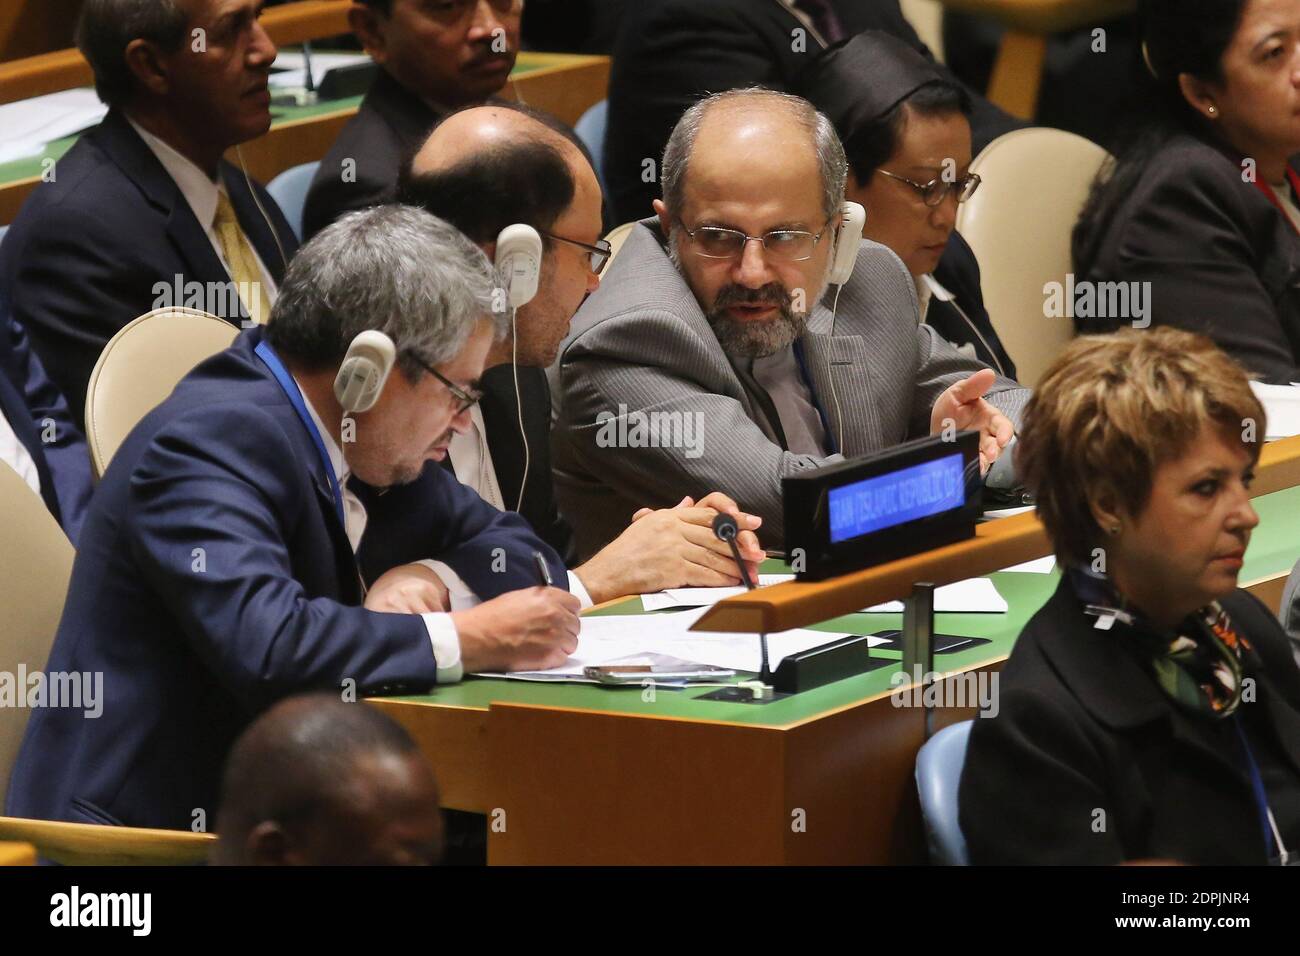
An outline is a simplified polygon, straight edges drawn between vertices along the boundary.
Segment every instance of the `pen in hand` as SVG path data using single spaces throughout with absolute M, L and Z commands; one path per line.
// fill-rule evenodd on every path
M 552 577 L 546 561 L 540 551 L 533 551 L 533 558 L 537 566 L 542 587 L 554 587 Z

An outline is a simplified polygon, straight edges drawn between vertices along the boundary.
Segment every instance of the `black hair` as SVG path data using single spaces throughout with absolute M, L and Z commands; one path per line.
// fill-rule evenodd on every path
M 368 7 L 377 11 L 385 16 L 391 15 L 392 5 L 392 0 L 355 0 L 358 4 Z
M 865 185 L 879 168 L 897 151 L 909 113 L 924 116 L 938 116 L 959 113 L 968 117 L 972 110 L 972 101 L 968 92 L 958 84 L 947 80 L 936 80 L 924 84 L 882 116 L 850 130 L 846 129 L 838 130 L 844 144 L 849 166 L 859 184 Z
M 1130 109 L 1120 123 L 1121 131 L 1116 142 L 1114 163 L 1107 163 L 1099 173 L 1072 235 L 1072 251 L 1076 272 L 1087 274 L 1118 208 L 1126 202 L 1158 151 L 1174 136 L 1189 133 L 1203 139 L 1211 138 L 1207 120 L 1186 101 L 1179 85 L 1179 75 L 1185 73 L 1204 81 L 1223 82 L 1222 59 L 1242 20 L 1247 0 L 1140 0 L 1139 11 L 1142 57 L 1134 66 L 1137 88 L 1129 99 Z
M 576 193 L 576 181 L 571 167 L 558 147 L 545 139 L 537 138 L 495 145 L 451 166 L 428 173 L 412 174 L 409 162 L 404 169 L 399 188 L 399 202 L 421 207 L 456 227 L 477 245 L 494 241 L 502 229 L 513 223 L 523 223 L 545 232 L 570 208 Z M 515 104 L 491 104 L 495 107 L 512 109 L 535 119 L 580 147 L 580 142 L 566 125 L 542 112 Z
M 189 22 L 187 14 L 172 0 L 87 0 L 80 11 L 75 30 L 76 45 L 91 66 L 98 95 L 103 102 L 111 107 L 121 107 L 129 102 L 134 92 L 134 77 L 126 61 L 126 47 L 135 39 L 147 40 L 168 53 L 175 52 L 185 39 Z
M 234 744 L 227 758 L 222 778 L 218 830 L 222 838 L 222 855 L 236 863 L 248 831 L 267 820 L 287 824 L 302 824 L 335 803 L 357 780 L 357 764 L 361 759 L 418 753 L 418 748 L 407 731 L 387 714 L 365 703 L 344 703 L 336 693 L 315 693 L 282 700 L 251 723 Z

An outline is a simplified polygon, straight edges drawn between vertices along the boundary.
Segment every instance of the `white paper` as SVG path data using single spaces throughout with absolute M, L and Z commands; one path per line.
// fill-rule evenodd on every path
M 277 55 L 268 84 L 273 88 L 303 88 L 306 84 L 306 72 L 305 61 L 302 53 L 297 51 L 287 52 L 282 51 Z M 368 62 L 372 59 L 367 54 L 345 53 L 321 53 L 313 52 L 310 57 L 314 84 L 318 87 L 330 69 Z
M 1300 435 L 1300 387 L 1293 385 L 1273 385 L 1256 382 L 1251 382 L 1251 388 L 1264 407 L 1267 417 L 1267 427 L 1264 441 L 1270 441 Z
M 1051 555 L 1045 557 L 1032 560 L 1003 569 L 1003 571 L 1012 572 L 1050 574 L 1055 568 L 1055 557 Z
M 511 675 L 519 679 L 535 678 L 549 680 L 582 676 L 583 668 L 615 661 L 634 661 L 638 654 L 665 654 L 698 664 L 727 668 L 739 671 L 758 672 L 761 665 L 760 641 L 757 634 L 693 632 L 688 629 L 708 610 L 704 607 L 667 614 L 645 615 L 604 615 L 583 617 L 578 649 L 562 666 L 544 671 L 524 672 Z M 835 641 L 846 634 L 802 629 L 795 629 L 768 636 L 769 665 L 774 669 L 785 656 Z M 868 637 L 869 647 L 888 642 L 886 638 Z M 485 673 L 480 676 L 506 676 L 496 673 Z
M 936 588 L 934 600 L 935 613 L 1007 613 L 1008 605 L 989 578 L 974 578 Z M 902 601 L 891 601 L 863 609 L 862 613 L 900 613 L 904 610 Z
M 641 596 L 645 611 L 657 610 L 674 607 L 693 607 L 708 606 L 726 598 L 744 593 L 747 589 L 741 585 L 736 587 L 696 588 L 678 588 Z M 765 587 L 790 581 L 795 579 L 795 574 L 776 573 L 774 574 L 760 574 L 756 583 L 758 587 Z
M 38 154 L 51 142 L 79 133 L 100 123 L 108 110 L 91 88 L 77 88 L 0 105 L 0 163 Z

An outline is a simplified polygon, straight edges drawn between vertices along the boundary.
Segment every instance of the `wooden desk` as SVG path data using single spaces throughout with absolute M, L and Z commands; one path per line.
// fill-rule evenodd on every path
M 446 806 L 487 814 L 490 863 L 673 864 L 840 864 L 924 862 L 925 848 L 914 779 L 915 754 L 925 738 L 924 711 L 894 697 L 913 685 L 896 652 L 874 651 L 888 666 L 762 706 L 704 700 L 706 689 L 644 691 L 475 679 L 437 689 L 430 696 L 372 701 L 406 726 L 438 772 Z M 888 566 L 861 573 L 851 585 L 781 585 L 723 603 L 792 627 L 829 606 L 856 608 L 909 593 L 913 580 L 956 580 L 1048 553 L 1038 522 L 1029 516 L 991 523 L 978 538 L 964 543 L 966 565 L 939 550 L 910 560 L 910 573 Z M 984 638 L 990 643 L 934 658 L 946 699 L 960 705 L 935 710 L 934 730 L 972 715 L 972 707 L 954 694 L 1001 667 L 1023 626 L 1057 587 L 1057 575 L 994 571 L 991 577 L 1010 607 L 1007 614 L 937 614 L 937 632 Z M 1266 446 L 1255 487 L 1261 520 L 1245 559 L 1242 582 L 1279 589 L 1300 554 L 1300 485 L 1300 438 Z M 822 630 L 867 633 L 901 626 L 901 614 L 854 614 L 812 625 Z M 596 613 L 638 613 L 636 599 Z M 834 596 L 809 598 L 797 587 L 828 587 Z
M 989 100 L 1020 119 L 1032 120 L 1036 111 L 1049 35 L 1088 25 L 1098 25 L 1136 9 L 1135 0 L 939 0 L 946 8 L 998 20 L 1006 28 L 986 93 Z
M 35 866 L 37 860 L 35 848 L 31 843 L 6 842 L 0 842 L 0 866 Z

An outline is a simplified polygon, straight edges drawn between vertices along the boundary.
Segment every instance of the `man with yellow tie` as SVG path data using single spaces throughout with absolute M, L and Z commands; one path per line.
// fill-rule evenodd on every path
M 97 91 L 110 110 L 101 124 L 81 137 L 28 199 L 0 248 L 0 283 L 9 291 L 13 320 L 25 327 L 35 349 L 82 426 L 88 379 L 105 344 L 124 325 L 155 308 L 180 305 L 205 310 L 241 326 L 265 322 L 297 239 L 269 194 L 223 157 L 229 149 L 265 133 L 270 123 L 267 77 L 277 51 L 258 21 L 261 0 L 86 0 L 77 27 L 77 43 L 94 70 Z

